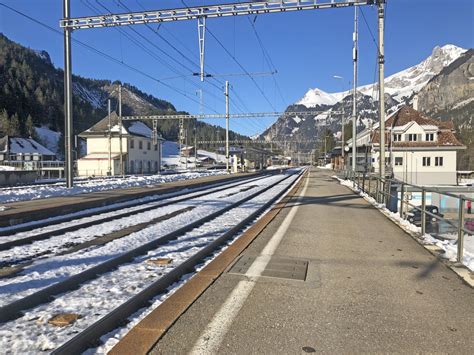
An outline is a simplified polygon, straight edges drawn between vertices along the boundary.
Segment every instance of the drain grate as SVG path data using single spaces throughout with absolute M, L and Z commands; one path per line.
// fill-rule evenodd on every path
M 276 256 L 270 258 L 270 259 L 261 275 L 265 277 L 279 278 L 305 281 L 308 267 L 308 261 L 287 258 L 275 257 Z M 232 267 L 229 271 L 229 273 L 251 276 L 256 276 L 247 273 L 251 265 L 255 262 L 260 263 L 258 262 L 264 263 L 268 260 L 268 256 L 253 257 L 251 256 L 242 256 Z

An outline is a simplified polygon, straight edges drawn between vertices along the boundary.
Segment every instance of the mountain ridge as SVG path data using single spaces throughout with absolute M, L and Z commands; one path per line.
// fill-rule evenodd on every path
M 458 135 L 467 146 L 467 152 L 471 152 L 470 147 L 474 145 L 472 127 L 473 121 L 471 116 L 474 111 L 474 82 L 464 75 L 462 83 L 464 89 L 459 89 L 461 84 L 453 79 L 462 76 L 459 72 L 466 72 L 460 67 L 471 60 L 473 49 L 468 50 L 452 45 L 446 45 L 442 47 L 437 46 L 432 50 L 432 54 L 419 63 L 413 66 L 387 77 L 385 83 L 390 83 L 385 93 L 385 102 L 386 114 L 389 115 L 405 104 L 413 104 L 414 97 L 426 91 L 426 94 L 420 102 L 432 100 L 436 100 L 444 105 L 437 111 L 430 110 L 422 105 L 421 111 L 426 115 L 445 120 L 454 119 Z M 284 141 L 289 140 L 305 142 L 299 145 L 309 152 L 315 149 L 315 144 L 319 144 L 319 148 L 321 152 L 324 133 L 327 130 L 334 142 L 334 137 L 340 140 L 341 132 L 341 123 L 344 115 L 345 127 L 345 140 L 351 137 L 352 92 L 326 93 L 317 87 L 315 94 L 317 99 L 326 95 L 339 99 L 334 105 L 320 105 L 321 101 L 308 102 L 304 100 L 305 105 L 301 103 L 304 98 L 312 97 L 307 92 L 303 98 L 287 108 L 287 112 L 296 106 L 298 111 L 322 110 L 322 112 L 314 116 L 307 116 L 301 122 L 297 122 L 290 116 L 280 116 L 276 122 L 261 134 L 260 139 Z M 357 132 L 367 127 L 378 121 L 378 99 L 372 96 L 370 92 L 377 92 L 377 83 L 358 87 L 358 109 Z M 444 81 L 452 83 L 450 89 L 442 90 L 441 99 L 432 94 L 438 86 L 445 86 L 445 83 L 439 84 L 440 77 L 451 77 Z M 465 169 L 470 168 L 474 169 L 474 158 L 470 160 L 465 158 L 466 154 L 462 152 L 458 156 L 465 161 L 458 166 Z M 291 149 L 284 152 L 288 155 L 294 154 Z M 474 77 L 474 63 L 470 67 Z M 451 110 L 453 114 L 446 114 Z
M 0 32 L 0 133 L 21 136 L 31 136 L 35 134 L 34 128 L 43 130 L 48 129 L 56 133 L 62 133 L 64 129 L 64 111 L 63 70 L 54 66 L 47 52 L 28 48 L 9 39 Z M 111 97 L 111 105 L 113 110 L 117 108 L 119 81 L 94 79 L 73 75 L 73 102 L 74 134 L 78 134 L 91 126 L 107 115 L 107 97 Z M 124 115 L 142 115 L 180 113 L 186 113 L 177 111 L 174 105 L 167 101 L 146 93 L 131 84 L 123 83 L 122 88 L 122 111 Z M 208 141 L 216 137 L 220 139 L 225 136 L 225 129 L 195 120 L 187 120 L 184 126 L 188 128 L 188 139 L 193 142 L 195 133 L 202 140 Z M 176 140 L 179 132 L 178 122 L 174 120 L 161 120 L 158 124 L 158 129 L 166 139 Z M 243 140 L 249 137 L 230 131 L 230 139 Z M 57 144 L 61 152 L 65 149 L 62 141 Z

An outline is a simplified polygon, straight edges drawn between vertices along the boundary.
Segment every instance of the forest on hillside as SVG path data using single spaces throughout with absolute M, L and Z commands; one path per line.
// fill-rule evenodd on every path
M 0 136 L 6 135 L 17 136 L 35 136 L 34 127 L 46 126 L 51 130 L 62 133 L 64 129 L 64 115 L 63 70 L 54 67 L 47 52 L 32 50 L 10 40 L 0 32 Z M 116 81 L 91 79 L 73 75 L 74 94 L 73 100 L 74 134 L 78 134 L 91 126 L 107 115 L 106 105 L 107 99 L 114 91 L 120 82 Z M 123 83 L 123 115 L 177 114 L 186 112 L 177 112 L 175 108 L 171 103 L 140 91 L 136 86 Z M 185 125 L 188 135 L 188 141 L 191 145 L 196 134 L 198 140 L 222 140 L 225 136 L 225 130 L 217 126 L 194 120 L 190 120 Z M 158 129 L 165 139 L 172 140 L 178 140 L 179 128 L 177 120 L 164 120 L 158 122 Z M 245 140 L 250 138 L 230 131 L 230 140 Z M 132 99 L 127 99 L 133 96 L 140 99 L 144 104 L 138 107 Z M 112 98 L 112 107 L 117 108 L 117 99 L 115 94 Z M 212 144 L 202 148 L 213 148 Z M 63 144 L 59 144 L 60 149 L 64 149 Z M 88 98 L 93 95 L 92 99 Z

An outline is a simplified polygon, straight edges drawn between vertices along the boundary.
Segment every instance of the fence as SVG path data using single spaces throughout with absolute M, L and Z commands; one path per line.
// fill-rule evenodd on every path
M 453 239 L 452 236 L 456 237 L 457 251 L 457 261 L 462 263 L 464 252 L 464 241 L 466 235 L 470 236 L 474 235 L 474 215 L 471 208 L 474 198 L 474 187 L 430 187 L 414 185 L 394 179 L 384 178 L 374 174 L 349 171 L 344 171 L 344 178 L 352 181 L 355 187 L 373 198 L 379 203 L 384 204 L 390 211 L 399 213 L 400 217 L 408 220 L 415 225 L 419 224 L 421 228 L 421 235 L 432 234 L 441 239 Z M 467 197 L 463 192 L 472 195 Z M 453 190 L 458 192 L 458 195 Z

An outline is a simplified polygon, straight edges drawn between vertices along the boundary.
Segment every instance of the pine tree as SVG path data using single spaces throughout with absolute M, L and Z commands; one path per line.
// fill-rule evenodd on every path
M 7 112 L 6 109 L 3 109 L 0 113 L 0 131 L 2 134 L 3 135 L 7 135 L 9 131 L 10 122 L 9 121 L 9 117 Z
M 36 133 L 34 124 L 31 115 L 29 114 L 26 121 L 25 126 L 27 135 L 31 138 L 35 139 L 36 137 Z
M 9 125 L 7 133 L 10 136 L 20 136 L 21 132 L 20 125 L 20 121 L 17 113 L 16 113 L 10 118 L 9 123 Z

